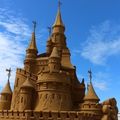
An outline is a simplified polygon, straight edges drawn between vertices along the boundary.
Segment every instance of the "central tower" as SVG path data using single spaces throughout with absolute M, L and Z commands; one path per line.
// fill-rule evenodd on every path
M 66 45 L 66 38 L 64 34 L 65 30 L 65 27 L 63 23 L 60 10 L 60 6 L 59 5 L 55 22 L 54 23 L 52 29 L 52 33 L 47 42 L 47 56 L 49 56 L 48 61 L 48 68 L 44 68 L 41 73 L 38 74 L 37 86 L 38 98 L 39 99 L 36 105 L 36 110 L 71 110 L 72 108 L 72 103 L 71 90 L 71 86 L 69 72 L 66 71 L 64 67 L 66 67 L 74 69 L 74 68 L 70 62 L 70 55 L 69 50 Z

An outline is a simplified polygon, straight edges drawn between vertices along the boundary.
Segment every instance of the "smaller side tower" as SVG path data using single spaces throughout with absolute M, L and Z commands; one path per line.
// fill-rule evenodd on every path
M 83 100 L 84 100 L 83 104 L 81 106 L 81 111 L 87 113 L 85 112 L 90 113 L 95 113 L 100 115 L 101 111 L 102 113 L 102 108 L 101 104 L 99 104 L 100 99 L 99 98 L 96 93 L 93 87 L 92 83 L 91 79 L 92 81 L 92 74 L 91 70 L 87 72 L 90 74 L 90 84 L 88 85 L 88 89 L 87 93 L 84 98 Z
M 48 65 L 49 67 L 50 73 L 55 72 L 59 72 L 60 71 L 61 61 L 57 48 L 58 47 L 54 47 L 50 56 Z
M 19 111 L 28 110 L 32 110 L 32 106 L 33 98 L 34 87 L 30 80 L 29 76 L 28 75 L 27 79 L 23 84 L 20 89 L 20 98 L 19 102 L 20 100 L 19 107 Z
M 0 110 L 9 110 L 11 105 L 12 94 L 12 90 L 11 89 L 9 80 L 8 79 L 7 83 L 2 91 L 0 95 L 1 95 L 0 98 Z

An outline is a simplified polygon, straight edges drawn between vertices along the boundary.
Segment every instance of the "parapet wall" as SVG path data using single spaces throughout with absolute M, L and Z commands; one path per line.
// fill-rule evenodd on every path
M 24 76 L 28 76 L 30 74 L 31 79 L 35 81 L 37 80 L 37 76 L 33 74 L 31 74 L 28 72 L 22 69 L 18 68 L 17 69 L 16 73 Z
M 25 111 L 20 111 L 22 112 L 18 111 L 0 111 L 0 120 L 100 120 L 100 117 L 94 114 L 84 113 L 77 112 L 73 111 L 68 111 L 70 112 L 66 111 L 57 112 L 43 111 L 38 111 L 40 112 L 27 110 Z

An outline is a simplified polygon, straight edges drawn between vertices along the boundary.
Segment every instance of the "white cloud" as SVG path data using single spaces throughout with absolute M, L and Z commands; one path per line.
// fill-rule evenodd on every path
M 30 30 L 29 26 L 25 23 L 25 20 L 21 17 L 14 15 L 14 13 L 12 11 L 5 9 L 0 8 L 0 41 L 0 83 L 3 83 L 1 84 L 0 85 L 0 91 L 3 86 L 4 86 L 7 81 L 7 77 L 6 68 L 12 68 L 12 74 L 11 79 L 12 87 L 14 82 L 15 76 L 15 71 L 17 67 L 21 67 L 23 66 L 23 62 L 26 46 L 26 39 L 27 41 L 30 37 Z M 4 10 L 4 15 L 3 13 Z
M 105 73 L 101 72 L 96 72 L 98 73 L 93 74 L 93 81 L 94 87 L 95 87 L 100 90 L 104 91 L 109 89 L 110 85 L 109 82 L 110 84 L 111 78 L 110 80 L 110 75 L 109 74 L 104 72 Z
M 7 77 L 6 68 L 12 68 L 11 85 L 13 88 L 15 77 L 16 68 L 21 67 L 19 68 L 23 67 L 23 62 L 25 55 L 25 50 L 28 45 L 28 43 L 31 37 L 31 31 L 30 27 L 26 24 L 26 19 L 18 13 L 17 14 L 13 11 L 7 8 L 7 9 L 0 8 L 0 83 L 3 83 L 1 84 L 0 85 L 0 90 L 3 88 L 7 81 Z M 42 30 L 38 30 L 36 37 L 39 41 L 39 46 L 45 46 L 45 40 L 40 41 L 40 39 L 46 37 L 42 35 L 45 34 L 46 36 L 47 30 L 45 29 L 40 29 Z
M 105 90 L 107 89 L 107 83 L 104 81 L 99 82 L 101 81 L 94 81 L 94 86 L 100 90 L 104 91 Z
M 109 90 L 110 86 L 111 80 L 110 74 L 106 72 L 102 72 L 98 71 L 100 72 L 94 72 L 92 75 L 92 80 L 93 86 L 97 89 L 101 91 L 104 91 Z M 77 76 L 80 81 L 84 78 L 86 82 L 85 83 L 87 87 L 87 83 L 88 85 L 90 81 L 89 80 L 88 76 L 80 74 L 81 73 L 77 73 Z
M 110 57 L 114 55 L 116 55 L 120 54 L 120 26 L 119 24 L 117 25 L 114 24 L 109 21 L 105 21 L 105 22 L 98 26 L 93 26 L 91 30 L 90 29 L 90 34 L 87 39 L 85 43 L 84 43 L 82 47 L 83 49 L 81 51 L 81 56 L 95 64 L 104 65 L 108 59 Z

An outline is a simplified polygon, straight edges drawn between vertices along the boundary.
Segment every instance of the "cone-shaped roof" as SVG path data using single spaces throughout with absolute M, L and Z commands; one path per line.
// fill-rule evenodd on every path
M 57 26 L 61 26 L 64 27 L 64 26 L 61 15 L 60 8 L 58 6 L 58 10 L 57 15 L 55 21 L 53 25 L 53 27 Z
M 12 94 L 12 90 L 11 89 L 9 79 L 8 81 L 1 93 L 4 94 Z
M 58 51 L 57 47 L 54 47 L 50 56 L 51 57 L 59 58 L 60 57 Z
M 89 101 L 90 99 L 90 101 L 93 100 L 98 102 L 100 100 L 95 91 L 91 82 L 90 81 L 90 85 L 88 85 L 88 89 L 87 93 L 84 98 L 84 100 L 85 100 Z
M 29 81 L 29 77 L 27 77 L 27 78 L 21 87 L 22 88 L 34 88 L 34 87 L 30 80 Z
M 38 51 L 37 48 L 36 43 L 35 32 L 34 33 L 33 31 L 32 36 L 28 49 L 32 49 Z

